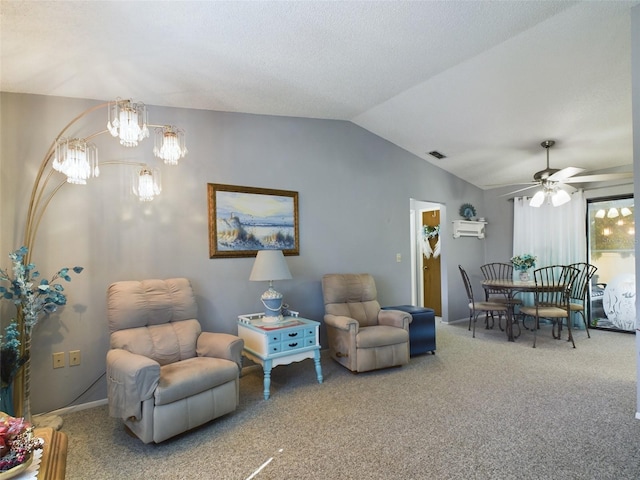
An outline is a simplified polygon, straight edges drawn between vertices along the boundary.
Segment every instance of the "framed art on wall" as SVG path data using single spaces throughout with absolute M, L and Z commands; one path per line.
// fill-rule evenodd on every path
M 208 190 L 210 258 L 246 257 L 255 256 L 259 250 L 273 249 L 283 251 L 284 255 L 299 255 L 298 208 L 298 192 L 291 191 L 208 183 Z

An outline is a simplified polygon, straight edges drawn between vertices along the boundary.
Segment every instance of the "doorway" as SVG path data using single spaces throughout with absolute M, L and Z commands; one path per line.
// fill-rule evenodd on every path
M 423 305 L 433 309 L 436 316 L 442 316 L 441 287 L 441 260 L 440 256 L 441 246 L 439 231 L 440 225 L 440 213 L 439 209 L 421 211 L 422 219 L 422 245 L 423 251 L 421 256 L 422 260 L 423 290 Z
M 443 322 L 447 321 L 448 314 L 446 289 L 441 288 L 446 284 L 446 247 L 440 236 L 439 228 L 446 220 L 446 210 L 444 204 L 410 199 L 410 219 L 412 244 L 411 248 L 412 266 L 411 270 L 412 278 L 412 304 L 415 305 L 434 309 L 435 315 L 441 318 Z M 427 232 L 426 239 L 423 235 Z

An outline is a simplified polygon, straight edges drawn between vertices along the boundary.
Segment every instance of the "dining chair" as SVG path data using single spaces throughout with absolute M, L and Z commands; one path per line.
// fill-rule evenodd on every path
M 492 262 L 494 263 L 483 264 L 480 268 L 485 280 L 513 279 L 513 265 L 510 263 Z M 515 307 L 523 304 L 522 299 L 507 296 L 503 290 L 499 288 L 484 286 L 485 296 L 485 301 L 490 302 L 507 304 L 511 308 L 515 319 Z M 500 320 L 499 325 L 500 330 L 503 330 Z
M 589 327 L 589 323 L 586 318 L 585 312 L 590 283 L 593 276 L 597 270 L 597 267 L 588 263 L 582 262 L 571 264 L 570 265 L 578 270 L 578 274 L 574 280 L 570 293 L 570 298 L 569 307 L 571 312 L 579 313 L 582 317 L 585 328 L 587 332 L 588 338 L 590 338 Z
M 537 332 L 540 318 L 545 318 L 552 321 L 552 335 L 554 339 L 560 339 L 563 319 L 567 319 L 568 339 L 575 349 L 575 343 L 572 335 L 570 318 L 571 312 L 569 305 L 571 288 L 579 271 L 574 267 L 567 265 L 555 265 L 536 269 L 533 273 L 535 283 L 534 306 L 522 306 L 519 311 L 523 317 L 532 316 L 534 320 L 533 330 L 534 334 L 533 348 L 536 347 Z
M 473 338 L 475 338 L 475 328 L 478 316 L 484 312 L 485 316 L 485 324 L 487 328 L 492 328 L 494 315 L 496 313 L 499 315 L 498 322 L 503 314 L 507 316 L 508 305 L 504 302 L 502 303 L 485 301 L 475 301 L 474 299 L 473 290 L 468 275 L 465 270 L 461 265 L 458 265 L 466 291 L 469 304 L 469 330 L 471 330 L 471 325 L 473 321 Z M 492 322 L 491 327 L 489 327 L 489 316 L 491 316 Z

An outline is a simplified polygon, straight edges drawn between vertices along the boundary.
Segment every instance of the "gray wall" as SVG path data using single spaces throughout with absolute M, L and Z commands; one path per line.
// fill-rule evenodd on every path
M 443 250 L 451 261 L 446 267 L 449 318 L 454 320 L 467 317 L 466 301 L 457 269 L 458 262 L 475 272 L 483 262 L 485 246 L 496 240 L 489 224 L 486 242 L 471 238 L 452 239 L 451 223 L 462 203 L 471 203 L 491 222 L 497 219 L 483 204 L 483 192 L 349 122 L 251 115 L 149 106 L 151 124 L 176 124 L 186 129 L 189 154 L 178 167 L 162 167 L 163 193 L 150 204 L 141 204 L 128 193 L 130 171 L 122 166 L 103 166 L 100 177 L 83 186 L 65 185 L 55 196 L 42 220 L 32 257 L 38 268 L 47 278 L 63 266 L 83 265 L 86 270 L 67 285 L 68 305 L 36 327 L 33 340 L 32 397 L 33 414 L 65 407 L 102 375 L 109 342 L 105 314 L 105 294 L 108 284 L 119 280 L 184 276 L 191 279 L 196 293 L 204 329 L 234 333 L 237 314 L 260 311 L 259 295 L 267 285 L 248 281 L 252 258 L 209 259 L 208 234 L 207 182 L 290 190 L 299 192 L 300 256 L 286 257 L 294 279 L 275 283 L 289 304 L 306 317 L 322 320 L 321 275 L 331 272 L 370 272 L 375 276 L 382 305 L 411 303 L 409 198 L 446 204 L 450 218 L 443 226 Z M 1 93 L 0 200 L 2 206 L 0 224 L 0 266 L 9 267 L 7 253 L 21 246 L 30 190 L 42 157 L 55 137 L 68 121 L 98 101 Z M 151 138 L 135 149 L 126 149 L 106 134 L 96 138 L 101 160 L 126 160 L 154 164 Z M 99 110 L 75 123 L 67 135 L 83 137 L 105 128 L 106 110 Z M 51 353 L 79 349 L 83 353 L 81 366 L 52 370 Z M 101 380 L 75 403 L 84 403 L 106 398 L 105 380 Z M 3 320 L 10 314 L 4 301 Z M 400 253 L 404 261 L 396 263 L 396 254 Z

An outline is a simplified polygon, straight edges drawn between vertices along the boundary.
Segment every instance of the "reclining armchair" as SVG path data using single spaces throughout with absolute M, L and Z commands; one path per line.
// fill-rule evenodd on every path
M 322 286 L 325 310 L 324 320 L 327 331 L 330 355 L 336 361 L 352 371 L 361 372 L 407 364 L 409 360 L 409 325 L 412 320 L 412 314 L 397 310 L 382 310 L 377 299 L 377 291 L 373 277 L 368 274 L 328 274 L 323 276 Z
M 110 349 L 106 356 L 109 412 L 111 417 L 122 418 L 126 427 L 145 443 L 163 441 L 235 410 L 239 400 L 239 377 L 243 340 L 233 335 L 201 331 L 195 299 L 189 280 L 182 278 L 163 280 L 125 281 L 110 284 L 107 294 L 108 321 L 110 333 Z

